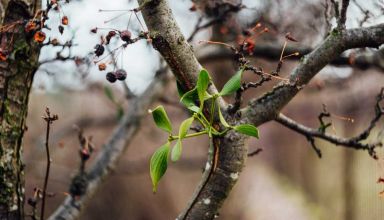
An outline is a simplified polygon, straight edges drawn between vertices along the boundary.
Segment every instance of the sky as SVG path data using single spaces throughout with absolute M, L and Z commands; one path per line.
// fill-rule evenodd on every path
M 126 30 L 130 14 L 129 12 L 101 12 L 98 10 L 114 10 L 131 9 L 137 7 L 137 1 L 119 0 L 72 0 L 70 4 L 63 4 L 61 14 L 54 11 L 50 12 L 50 18 L 47 22 L 53 31 L 44 30 L 50 38 L 57 38 L 60 42 L 64 42 L 74 37 L 72 42 L 78 46 L 72 47 L 71 52 L 72 55 L 83 57 L 93 50 L 94 46 L 100 42 L 100 33 L 96 34 L 90 33 L 90 30 L 95 27 L 114 28 L 120 30 Z M 74 63 L 70 61 L 65 63 L 59 62 L 43 65 L 41 69 L 37 73 L 35 77 L 34 84 L 35 91 L 59 91 L 63 88 L 79 89 L 86 88 L 87 83 L 100 82 L 109 84 L 105 79 L 105 75 L 110 69 L 101 72 L 97 69 L 97 65 L 92 65 L 89 73 L 84 80 L 80 80 L 81 77 Z M 159 65 L 159 55 L 144 39 L 127 47 L 118 58 L 118 67 L 126 70 L 128 74 L 126 82 L 130 89 L 135 93 L 141 93 L 153 79 L 153 76 Z M 169 0 L 177 21 L 184 35 L 188 37 L 193 30 L 198 18 L 198 14 L 188 11 L 192 4 L 189 0 Z M 245 23 L 249 22 L 248 16 L 261 8 L 267 1 L 244 0 L 242 3 L 255 10 L 244 10 L 238 14 L 238 18 L 240 22 Z M 358 23 L 357 18 L 363 16 L 355 5 L 351 5 L 348 12 L 348 27 L 356 27 Z M 46 46 L 41 50 L 40 61 L 54 58 L 57 50 L 51 46 Z M 69 24 L 62 36 L 57 30 L 60 19 L 64 15 L 68 16 Z M 288 9 L 304 1 L 311 3 L 319 1 L 314 0 L 303 0 L 301 1 L 294 0 L 290 1 L 282 1 L 282 7 Z M 359 3 L 367 9 L 372 9 L 376 14 L 381 12 L 374 8 L 374 0 L 358 0 Z M 324 72 L 331 72 L 331 75 L 338 71 L 341 76 L 349 76 L 350 68 L 336 69 L 338 70 L 326 68 Z M 138 33 L 131 30 L 140 30 L 139 22 L 132 16 L 129 28 L 134 35 Z M 205 31 L 196 36 L 196 40 L 192 45 L 196 47 L 201 46 L 196 43 L 199 39 L 209 39 L 209 31 Z M 383 22 L 383 17 L 382 19 L 369 21 L 367 25 Z M 111 42 L 111 49 L 118 47 L 122 42 Z M 123 88 L 119 82 L 112 85 L 118 88 Z M 146 26 L 139 12 L 138 13 L 140 21 Z M 54 73 L 53 76 L 48 74 L 43 70 L 47 70 Z M 121 16 L 109 22 L 105 22 L 121 14 Z M 103 34 L 108 33 L 104 30 Z

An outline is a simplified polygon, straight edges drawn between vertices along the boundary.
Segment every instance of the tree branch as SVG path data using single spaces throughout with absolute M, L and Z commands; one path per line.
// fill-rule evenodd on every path
M 356 56 L 349 56 L 341 55 L 337 57 L 328 64 L 338 66 L 348 66 L 359 69 L 364 70 L 371 68 L 376 68 L 384 72 L 384 49 L 380 49 L 374 52 L 363 54 L 356 54 Z M 216 45 L 206 45 L 197 51 L 197 56 L 201 63 L 207 63 L 213 61 L 227 59 L 234 59 L 233 51 L 228 50 L 223 48 Z M 259 43 L 261 44 L 256 44 L 252 52 L 252 55 L 247 56 L 261 58 L 273 61 L 279 61 L 282 45 L 275 43 Z M 300 59 L 314 50 L 313 48 L 308 46 L 300 45 L 294 44 L 296 45 L 287 45 L 285 49 L 285 54 L 292 54 L 297 52 L 300 54 L 297 56 L 292 56 L 285 59 L 289 60 L 300 60 Z
M 248 122 L 258 125 L 275 118 L 278 113 L 317 72 L 327 64 L 338 56 L 345 50 L 351 48 L 371 46 L 377 47 L 384 42 L 384 25 L 379 25 L 374 27 L 351 30 L 334 30 L 326 41 L 307 56 L 303 60 L 292 74 L 289 82 L 278 85 L 274 90 L 257 100 L 253 100 L 247 108 L 242 110 L 242 120 L 238 120 L 233 117 L 227 120 L 233 124 Z M 244 142 L 246 137 L 230 130 L 224 137 L 214 138 L 212 144 L 215 150 L 214 155 L 218 161 L 212 167 L 213 160 L 209 160 L 201 181 L 189 204 L 177 219 L 191 219 L 206 220 L 215 218 L 219 209 L 235 184 L 244 165 L 248 153 Z M 143 16 L 153 40 L 153 46 L 159 51 L 170 66 L 179 83 L 187 90 L 192 89 L 196 81 L 196 75 L 201 68 L 190 47 L 185 40 L 178 27 L 166 0 L 138 0 L 140 5 L 146 4 L 142 8 Z M 212 85 L 210 92 L 217 90 Z M 224 115 L 228 115 L 225 110 Z
M 358 150 L 366 150 L 371 154 L 369 155 L 375 156 L 374 150 L 377 146 L 381 146 L 381 144 L 366 144 L 360 142 L 366 138 L 362 138 L 362 134 L 368 133 L 369 134 L 374 125 L 381 116 L 382 114 L 377 118 L 376 116 L 374 121 L 372 121 L 369 127 L 359 135 L 355 137 L 349 138 L 345 138 L 339 137 L 334 135 L 321 132 L 320 130 L 307 127 L 280 113 L 278 117 L 276 117 L 275 121 L 290 129 L 299 133 L 305 136 L 309 140 L 313 140 L 314 137 L 325 140 L 338 146 L 343 146 L 348 148 L 352 148 Z
M 141 119 L 146 115 L 150 104 L 159 97 L 162 91 L 164 90 L 166 82 L 166 72 L 162 70 L 154 80 L 152 84 L 148 86 L 147 90 L 140 96 L 134 99 L 128 109 L 127 113 L 106 143 L 90 168 L 88 172 L 88 184 L 86 193 L 78 198 L 75 199 L 69 196 L 64 201 L 50 217 L 51 220 L 58 219 L 64 219 L 69 220 L 78 218 L 80 214 L 81 208 L 82 210 L 100 187 L 102 182 L 112 171 L 128 146 L 133 137 L 140 128 Z
M 214 138 L 212 142 L 214 149 L 214 156 L 211 155 L 207 164 L 207 168 L 204 173 L 202 179 L 193 196 L 189 204 L 177 219 L 195 219 L 204 220 L 213 219 L 234 185 L 235 184 L 247 158 L 247 150 L 244 144 L 245 137 L 235 132 L 231 131 L 221 138 Z M 193 53 L 191 47 L 185 40 L 171 12 L 166 0 L 139 0 L 139 5 L 146 4 L 141 10 L 153 41 L 153 45 L 162 55 L 169 65 L 179 84 L 183 86 L 185 90 L 189 90 L 194 87 L 196 80 L 196 75 L 200 71 L 201 67 Z M 221 97 L 218 101 L 219 106 L 224 110 L 225 104 Z M 218 92 L 212 84 L 208 90 L 212 94 Z
M 291 73 L 289 82 L 282 82 L 272 89 L 273 90 L 256 99 L 251 100 L 248 106 L 241 110 L 244 119 L 249 121 L 257 126 L 275 118 L 283 107 L 325 66 L 341 54 L 345 50 L 354 48 L 371 47 L 377 48 L 384 43 L 384 24 L 380 24 L 372 27 L 345 30 L 343 31 L 333 30 L 330 36 L 327 37 L 323 43 L 303 58 L 295 69 Z

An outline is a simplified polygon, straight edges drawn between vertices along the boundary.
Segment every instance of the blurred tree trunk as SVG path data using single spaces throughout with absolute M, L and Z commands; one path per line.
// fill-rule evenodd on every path
M 355 151 L 348 149 L 344 149 L 343 152 L 343 184 L 342 188 L 344 191 L 344 220 L 356 220 L 356 209 L 355 204 L 356 198 L 355 181 L 355 177 L 354 173 L 355 169 L 354 165 L 355 161 Z M 354 100 L 350 103 L 346 103 L 344 109 L 345 107 L 344 113 L 347 117 L 358 118 L 357 113 L 360 107 L 358 104 L 359 102 L 358 100 Z M 353 136 L 356 129 L 357 124 L 354 125 L 350 123 L 346 122 L 344 128 L 344 135 L 350 137 L 348 136 Z
M 0 155 L 0 219 L 24 219 L 23 205 L 24 203 L 24 178 L 22 156 L 22 140 L 23 134 L 26 129 L 25 120 L 28 108 L 28 98 L 35 70 L 37 69 L 38 65 L 39 46 L 33 42 L 32 36 L 28 36 L 24 31 L 25 22 L 32 17 L 41 4 L 39 0 L 2 0 L 0 4 L 1 24 L 2 22 L 0 48 L 2 53 L 8 53 L 8 57 L 0 62 Z

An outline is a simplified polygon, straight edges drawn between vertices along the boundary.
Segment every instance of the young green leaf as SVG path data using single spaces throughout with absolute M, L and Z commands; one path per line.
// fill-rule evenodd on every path
M 194 117 L 191 117 L 187 119 L 182 122 L 179 128 L 179 139 L 183 139 L 186 136 L 189 129 L 194 120 Z
M 174 162 L 178 161 L 180 159 L 182 151 L 182 144 L 181 139 L 178 139 L 175 145 L 172 150 L 171 155 L 171 160 Z
M 233 76 L 232 77 L 224 86 L 219 94 L 222 96 L 230 95 L 231 94 L 235 92 L 239 89 L 240 89 L 241 85 L 241 81 L 243 72 L 244 72 L 244 68 L 242 68 Z
M 233 127 L 233 129 L 240 133 L 250 136 L 252 136 L 258 138 L 259 138 L 259 135 L 258 130 L 255 126 L 248 124 L 243 124 L 241 125 L 240 125 Z
M 221 124 L 222 124 L 226 127 L 230 127 L 230 126 L 227 122 L 222 114 L 220 107 L 218 107 L 219 117 Z
M 171 123 L 163 106 L 161 105 L 152 110 L 149 110 L 150 113 L 152 113 L 153 118 L 157 126 L 158 127 L 170 133 L 172 132 L 172 127 Z
M 195 101 L 196 100 L 198 99 L 197 89 L 195 88 L 185 93 L 184 94 L 181 98 L 180 101 L 181 102 L 190 110 L 194 112 L 199 112 L 200 110 L 200 108 L 196 106 Z
M 157 190 L 157 187 L 158 183 L 163 175 L 164 175 L 167 169 L 168 163 L 168 157 L 170 149 L 170 144 L 168 141 L 166 144 L 157 149 L 155 153 L 152 156 L 150 162 L 150 174 L 152 182 L 153 188 L 153 190 L 154 194 Z
M 210 78 L 208 72 L 204 69 L 200 71 L 197 82 L 196 86 L 200 103 L 201 103 L 200 105 L 202 106 L 204 102 L 205 98 L 205 94 L 209 84 L 210 80 Z

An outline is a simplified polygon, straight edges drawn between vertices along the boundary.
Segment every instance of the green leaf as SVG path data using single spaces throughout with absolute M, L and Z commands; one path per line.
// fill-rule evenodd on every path
M 170 133 L 172 132 L 172 127 L 171 123 L 163 106 L 161 105 L 152 110 L 149 110 L 150 113 L 152 113 L 153 118 L 157 126 L 158 127 Z
M 191 117 L 187 119 L 182 122 L 179 128 L 179 139 L 183 139 L 186 136 L 189 129 L 194 120 L 194 117 Z
M 200 71 L 197 82 L 196 86 L 200 103 L 201 107 L 203 105 L 205 98 L 205 94 L 209 84 L 210 80 L 210 78 L 208 72 L 204 69 Z
M 168 163 L 168 157 L 170 149 L 170 143 L 168 142 L 156 150 L 154 154 L 152 156 L 150 162 L 150 174 L 152 182 L 153 188 L 153 190 L 154 194 L 157 190 L 157 187 L 158 183 L 163 175 L 164 175 L 167 169 Z
M 198 97 L 197 89 L 195 88 L 185 93 L 184 94 L 181 98 L 180 101 L 189 109 L 194 112 L 198 112 L 201 110 L 196 106 L 195 101 L 196 99 L 197 101 Z
M 235 92 L 239 89 L 241 88 L 241 83 L 242 75 L 244 71 L 244 68 L 242 68 L 230 79 L 227 82 L 224 86 L 219 94 L 222 96 L 230 95 L 231 94 Z
M 255 126 L 248 124 L 241 124 L 243 125 L 239 125 L 232 128 L 235 128 L 233 129 L 240 133 L 250 136 L 252 136 L 258 138 L 259 138 L 259 135 L 258 130 Z
M 230 127 L 230 126 L 227 122 L 222 114 L 220 107 L 218 107 L 219 117 L 221 124 L 222 124 L 226 127 Z
M 104 86 L 104 92 L 107 98 L 114 103 L 116 102 L 115 99 L 113 92 L 110 87 L 106 86 Z
M 181 139 L 178 139 L 178 140 L 172 150 L 171 155 L 171 160 L 174 162 L 178 161 L 180 159 L 182 151 L 182 144 Z
M 188 109 L 194 112 L 199 113 L 200 112 L 200 108 L 195 105 L 190 105 L 192 106 L 187 107 Z

